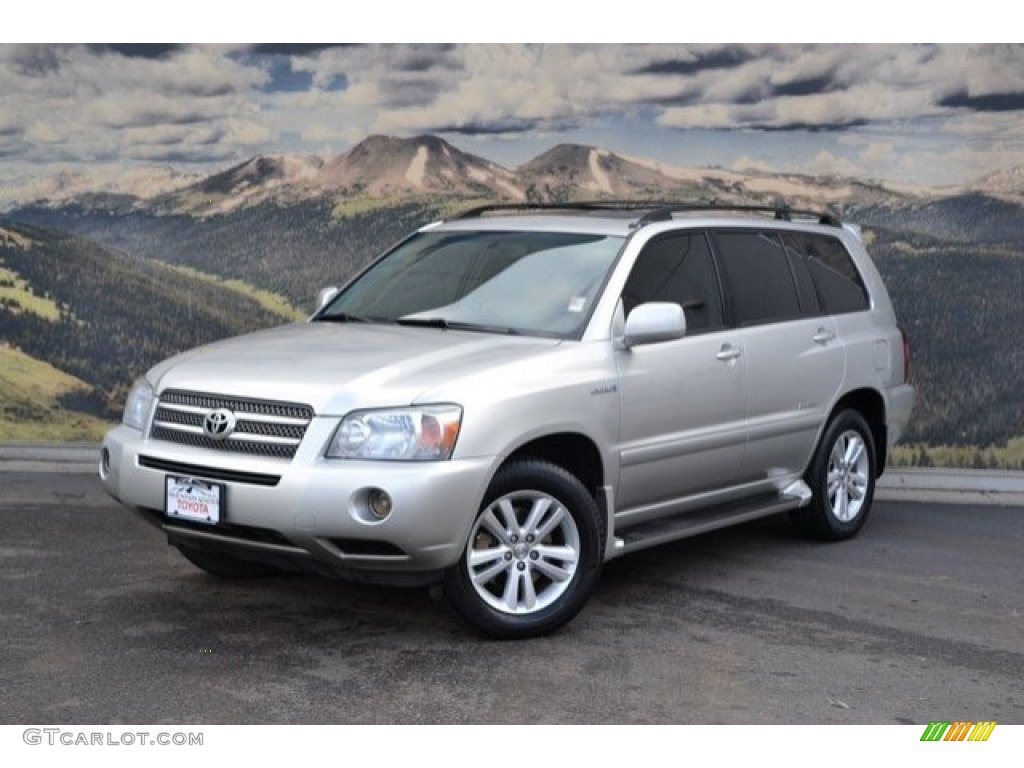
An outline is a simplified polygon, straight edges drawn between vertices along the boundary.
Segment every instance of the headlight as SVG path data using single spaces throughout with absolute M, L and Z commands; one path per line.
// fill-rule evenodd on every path
M 140 431 L 144 429 L 154 397 L 152 388 L 145 379 L 138 379 L 134 384 L 127 398 L 122 420 L 124 424 Z
M 406 461 L 448 460 L 452 454 L 461 424 L 462 408 L 455 405 L 432 405 L 419 407 L 358 411 L 348 414 L 342 421 L 331 440 L 326 454 L 329 458 Z

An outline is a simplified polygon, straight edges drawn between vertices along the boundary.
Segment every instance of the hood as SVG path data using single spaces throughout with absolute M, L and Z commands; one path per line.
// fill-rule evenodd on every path
M 381 324 L 310 322 L 283 326 L 206 345 L 178 355 L 153 367 L 147 377 L 159 392 L 174 389 L 309 404 L 318 415 L 342 415 L 355 408 L 398 406 L 444 399 L 446 386 L 495 367 L 518 362 L 558 347 L 560 340 Z

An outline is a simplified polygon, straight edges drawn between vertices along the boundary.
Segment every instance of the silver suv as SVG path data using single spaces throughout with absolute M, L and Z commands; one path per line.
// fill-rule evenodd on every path
M 602 563 L 636 550 L 785 511 L 799 531 L 826 540 L 856 535 L 867 517 L 887 451 L 907 425 L 914 397 L 908 381 L 908 349 L 885 288 L 855 229 L 827 215 L 785 209 L 603 203 L 559 206 L 489 206 L 423 228 L 382 256 L 340 290 L 326 289 L 311 319 L 190 350 L 159 364 L 135 383 L 122 422 L 103 440 L 100 473 L 109 494 L 159 528 L 191 563 L 217 576 L 242 577 L 299 568 L 383 583 L 436 586 L 461 618 L 487 635 L 514 638 L 545 634 L 573 618 L 594 591 Z

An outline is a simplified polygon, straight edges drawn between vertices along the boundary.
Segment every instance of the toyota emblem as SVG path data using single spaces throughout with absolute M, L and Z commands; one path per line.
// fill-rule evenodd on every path
M 233 413 L 227 409 L 222 408 L 211 411 L 205 415 L 203 422 L 203 429 L 206 436 L 214 440 L 221 440 L 225 439 L 234 431 L 236 424 L 236 419 Z

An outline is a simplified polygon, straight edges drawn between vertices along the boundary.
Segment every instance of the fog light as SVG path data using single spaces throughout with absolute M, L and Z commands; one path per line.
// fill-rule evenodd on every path
M 389 494 L 379 489 L 370 491 L 368 498 L 368 503 L 371 514 L 378 520 L 383 520 L 389 516 L 392 510 L 392 500 Z

